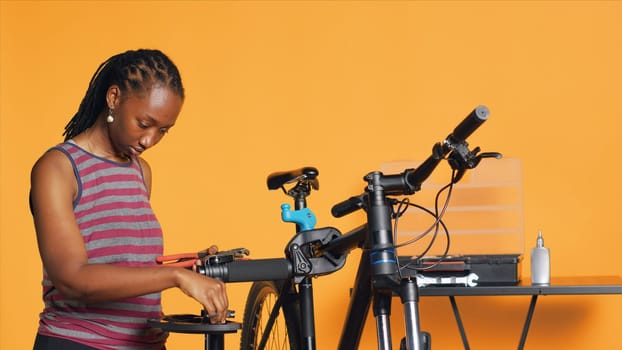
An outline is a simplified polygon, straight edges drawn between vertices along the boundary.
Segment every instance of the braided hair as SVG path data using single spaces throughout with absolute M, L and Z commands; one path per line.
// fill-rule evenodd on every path
M 144 92 L 155 84 L 161 84 L 169 88 L 183 99 L 184 95 L 184 90 L 179 72 L 176 66 L 165 54 L 158 50 L 139 49 L 125 52 L 111 57 L 100 65 L 91 79 L 86 93 L 80 104 L 79 109 L 66 126 L 63 134 L 66 141 L 76 136 L 93 125 L 100 114 L 107 108 L 106 99 L 107 90 L 112 85 L 118 85 L 123 92 Z

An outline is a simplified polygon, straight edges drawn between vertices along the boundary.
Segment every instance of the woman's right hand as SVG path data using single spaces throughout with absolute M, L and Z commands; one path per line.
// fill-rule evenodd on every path
M 211 323 L 225 323 L 229 305 L 226 291 L 226 287 L 225 283 L 219 280 L 211 278 L 183 268 L 175 268 L 179 269 L 178 280 L 178 287 L 187 295 L 193 298 L 203 305 L 204 309 L 208 315 L 215 315 L 209 318 Z

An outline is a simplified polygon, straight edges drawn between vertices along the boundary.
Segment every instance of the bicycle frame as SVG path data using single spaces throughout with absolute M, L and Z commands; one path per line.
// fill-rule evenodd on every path
M 291 274 L 287 276 L 292 278 L 299 287 L 299 297 L 301 308 L 301 328 L 303 349 L 315 350 L 315 335 L 311 276 L 318 276 L 334 272 L 342 267 L 349 252 L 357 247 L 363 249 L 338 349 L 350 350 L 358 348 L 362 331 L 370 306 L 373 302 L 379 350 L 388 350 L 392 348 L 390 320 L 391 302 L 394 295 L 400 295 L 404 308 L 406 327 L 406 347 L 410 350 L 420 350 L 422 345 L 419 326 L 418 305 L 418 286 L 412 277 L 402 278 L 397 265 L 397 256 L 394 249 L 392 228 L 391 206 L 384 189 L 404 182 L 395 180 L 395 175 L 385 176 L 378 172 L 368 174 L 368 203 L 364 204 L 367 209 L 368 222 L 344 235 L 332 228 L 324 228 L 299 231 L 286 247 Z M 301 254 L 301 247 L 306 247 L 310 250 L 305 254 Z M 277 302 L 274 308 L 279 308 L 281 303 Z M 256 275 L 257 280 L 264 280 Z M 302 204 L 307 202 L 296 200 Z M 254 262 L 261 263 L 261 259 Z

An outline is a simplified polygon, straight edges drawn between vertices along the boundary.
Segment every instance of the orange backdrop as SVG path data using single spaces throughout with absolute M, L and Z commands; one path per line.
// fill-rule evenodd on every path
M 178 124 L 156 149 L 145 154 L 154 171 L 153 204 L 165 229 L 167 253 L 196 251 L 216 242 L 221 248 L 248 247 L 255 258 L 279 256 L 294 227 L 280 222 L 279 207 L 284 195 L 266 190 L 265 179 L 270 172 L 309 165 L 320 169 L 321 190 L 309 197 L 320 226 L 335 226 L 345 230 L 361 223 L 361 214 L 337 220 L 330 216 L 331 205 L 363 190 L 362 176 L 390 160 L 421 159 L 473 108 L 482 103 L 491 109 L 491 118 L 470 140 L 472 144 L 523 160 L 525 247 L 532 247 L 538 227 L 543 229 L 552 255 L 553 276 L 622 274 L 620 260 L 619 198 L 622 193 L 618 155 L 621 108 L 622 54 L 622 3 L 610 1 L 365 1 L 235 2 L 216 1 L 0 1 L 0 349 L 31 349 L 41 305 L 40 296 L 41 268 L 27 200 L 30 166 L 43 151 L 60 141 L 63 127 L 76 110 L 92 74 L 102 60 L 125 49 L 144 47 L 161 48 L 180 66 L 188 96 Z M 540 298 L 525 349 L 621 349 L 622 296 L 561 296 Z M 473 349 L 515 349 L 529 301 L 524 297 L 459 298 Z M 344 270 L 316 281 L 318 349 L 334 349 L 359 253 L 352 254 Z M 435 349 L 459 349 L 461 342 L 446 298 L 424 298 L 420 306 L 422 327 L 432 333 Z M 163 296 L 167 313 L 193 313 L 199 305 L 172 289 Z M 169 349 L 202 349 L 201 336 L 175 334 L 170 337 Z M 231 305 L 241 319 L 248 284 L 229 285 Z M 374 349 L 374 331 L 368 326 L 362 349 Z M 236 336 L 229 337 L 227 349 L 237 348 Z M 399 310 L 395 310 L 393 324 L 400 328 Z M 525 263 L 523 275 L 528 277 L 529 266 Z

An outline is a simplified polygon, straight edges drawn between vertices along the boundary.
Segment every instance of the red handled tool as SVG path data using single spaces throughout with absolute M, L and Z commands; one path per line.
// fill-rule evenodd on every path
M 241 259 L 249 255 L 249 251 L 244 248 L 239 248 L 221 252 L 210 254 L 208 249 L 203 250 L 196 253 L 186 253 L 169 255 L 156 257 L 156 262 L 162 266 L 170 266 L 190 268 L 196 264 L 196 260 L 200 259 L 209 264 L 228 262 L 237 259 Z

